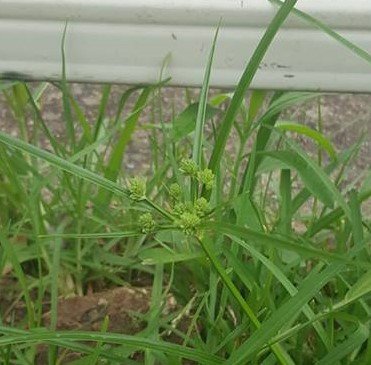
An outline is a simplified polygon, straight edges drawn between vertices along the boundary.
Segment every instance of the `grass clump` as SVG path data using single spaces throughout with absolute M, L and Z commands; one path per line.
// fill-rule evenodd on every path
M 40 98 L 48 86 L 43 83 L 35 88 L 22 82 L 4 85 L 5 95 L 19 123 L 20 139 L 0 132 L 0 195 L 1 199 L 0 266 L 3 276 L 16 279 L 18 293 L 0 313 L 0 358 L 3 364 L 190 364 L 367 364 L 371 362 L 370 323 L 371 264 L 370 259 L 370 218 L 361 213 L 371 194 L 370 177 L 355 186 L 344 183 L 347 170 L 356 157 L 361 142 L 338 153 L 321 130 L 279 120 L 281 112 L 292 106 L 322 96 L 317 93 L 252 91 L 247 101 L 246 92 L 271 41 L 296 2 L 287 0 L 268 28 L 233 94 L 220 94 L 209 100 L 208 93 L 213 51 L 210 55 L 198 104 L 192 103 L 169 123 L 154 117 L 149 133 L 153 142 L 150 165 L 144 177 L 130 177 L 122 167 L 127 148 L 144 108 L 152 103 L 155 115 L 162 107 L 161 88 L 163 84 L 131 89 L 122 94 L 115 117 L 105 117 L 111 92 L 109 86 L 103 86 L 98 118 L 90 124 L 65 81 L 58 86 L 63 94 L 67 138 L 55 138 L 43 119 Z M 136 287 L 139 283 L 151 289 L 146 311 L 130 311 L 130 317 L 141 323 L 133 333 L 113 333 L 108 313 L 95 331 L 79 327 L 63 332 L 59 327 L 58 298 L 129 285 Z M 318 147 L 314 155 L 303 150 L 293 133 L 312 139 Z M 12 310 L 11 302 L 23 303 L 21 316 Z M 25 123 L 30 113 L 36 122 L 30 132 Z M 128 108 L 128 98 L 135 98 L 134 108 Z M 229 139 L 233 141 L 234 153 L 227 150 Z M 39 142 L 47 139 L 49 151 Z M 50 324 L 44 321 L 49 310 Z M 81 356 L 71 359 L 71 353 Z

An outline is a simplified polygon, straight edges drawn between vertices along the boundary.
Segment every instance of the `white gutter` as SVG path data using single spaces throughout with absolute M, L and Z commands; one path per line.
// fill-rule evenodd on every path
M 171 85 L 200 85 L 212 38 L 218 21 L 222 16 L 223 24 L 218 41 L 212 77 L 212 85 L 226 87 L 235 85 L 245 65 L 277 8 L 264 0 L 0 0 L 0 74 L 11 75 L 18 72 L 31 79 L 59 79 L 61 74 L 61 38 L 66 19 L 68 23 L 66 46 L 68 74 L 70 80 L 86 82 L 109 82 L 130 83 L 157 82 L 166 55 L 171 54 L 171 60 L 166 72 L 172 77 Z M 292 15 L 277 36 L 253 82 L 253 87 L 273 89 L 298 89 L 371 92 L 371 65 L 356 56 L 321 32 L 312 28 Z M 371 52 L 371 0 L 299 0 L 297 7 L 322 20 L 337 30 L 345 37 Z

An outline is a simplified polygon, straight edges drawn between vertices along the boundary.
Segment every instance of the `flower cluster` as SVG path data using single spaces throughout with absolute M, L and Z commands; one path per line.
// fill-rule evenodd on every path
M 183 203 L 179 202 L 173 207 L 173 212 L 178 218 L 176 223 L 179 228 L 182 229 L 185 234 L 190 235 L 194 234 L 197 230 L 197 226 L 200 224 L 201 220 L 210 210 L 208 201 L 205 198 L 201 197 L 194 202 L 194 205 L 190 202 Z
M 138 222 L 140 226 L 143 233 L 147 234 L 153 232 L 155 228 L 156 224 L 154 219 L 151 213 L 143 213 L 139 218 Z
M 208 201 L 204 198 L 202 197 L 198 199 L 197 199 L 194 204 L 194 208 L 198 216 L 202 217 L 206 215 L 208 213 L 210 209 Z
M 182 193 L 182 191 L 180 185 L 176 183 L 174 183 L 170 185 L 169 189 L 169 193 L 171 197 L 174 201 L 179 201 L 181 197 Z
M 199 216 L 194 212 L 190 212 L 186 211 L 180 215 L 178 224 L 179 228 L 181 228 L 185 234 L 190 235 L 194 234 L 196 231 L 197 227 L 201 221 Z
M 200 170 L 196 163 L 191 159 L 183 159 L 180 163 L 180 171 L 184 174 L 193 178 L 197 179 L 199 183 L 203 184 L 207 190 L 211 190 L 214 183 L 214 179 L 215 177 L 213 173 L 210 169 L 206 168 L 202 170 Z
M 209 190 L 211 190 L 214 183 L 214 175 L 212 171 L 210 169 L 206 168 L 206 169 L 199 171 L 197 175 L 197 178 L 200 183 L 204 184 L 206 189 Z
M 191 201 L 184 201 L 184 193 L 181 186 L 177 183 L 173 183 L 169 186 L 168 190 L 170 198 L 170 211 L 165 211 L 164 209 L 149 201 L 146 196 L 146 180 L 142 177 L 133 177 L 127 180 L 127 187 L 130 199 L 135 202 L 145 201 L 153 208 L 172 220 L 176 227 L 182 230 L 186 235 L 192 235 L 197 233 L 202 219 L 210 212 L 209 201 L 203 197 L 197 198 Z M 201 186 L 210 191 L 214 183 L 214 175 L 212 171 L 207 168 L 201 170 L 193 159 L 183 159 L 180 163 L 180 170 L 183 174 L 192 178 L 191 184 L 199 185 L 196 190 L 192 188 L 191 195 L 196 196 L 200 193 Z M 154 218 L 151 213 L 148 212 L 141 215 L 138 220 L 139 225 L 142 233 L 147 234 L 154 232 L 156 225 Z
M 196 162 L 191 159 L 182 159 L 180 163 L 180 171 L 184 174 L 194 178 L 196 178 L 199 170 L 197 165 Z
M 145 178 L 141 177 L 133 177 L 128 180 L 127 185 L 129 193 L 129 197 L 134 201 L 140 201 L 145 199 L 146 197 L 146 182 Z

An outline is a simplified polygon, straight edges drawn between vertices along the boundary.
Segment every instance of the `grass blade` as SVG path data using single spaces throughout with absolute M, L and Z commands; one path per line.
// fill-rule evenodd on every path
M 88 341 L 122 345 L 130 346 L 139 350 L 149 349 L 166 353 L 188 359 L 193 360 L 197 363 L 204 364 L 222 364 L 222 359 L 217 356 L 199 350 L 193 349 L 178 345 L 139 337 L 112 333 L 102 333 L 83 331 L 71 331 L 63 332 L 41 331 L 29 331 L 25 334 L 13 335 L 5 335 L 0 338 L 0 346 L 6 346 L 10 344 L 18 344 L 31 345 L 35 343 L 47 343 L 53 341 L 54 343 L 65 340 L 70 341 Z M 101 353 L 109 351 L 108 349 Z
M 34 309 L 28 286 L 26 277 L 12 244 L 8 239 L 5 232 L 0 229 L 0 243 L 13 268 L 13 269 L 22 289 L 23 294 L 27 310 L 28 318 L 28 323 L 31 328 L 34 326 Z
M 195 161 L 198 166 L 201 166 L 202 156 L 202 150 L 204 127 L 206 117 L 207 105 L 207 100 L 208 96 L 211 71 L 216 44 L 217 39 L 220 25 L 219 24 L 215 33 L 206 68 L 201 90 L 196 121 L 195 132 L 193 143 L 192 159 Z
M 369 336 L 369 324 L 360 324 L 358 328 L 352 335 L 348 337 L 348 339 L 344 341 L 333 349 L 324 357 L 316 364 L 321 365 L 336 364 L 346 356 L 359 347 L 366 341 L 368 340 Z
M 22 151 L 41 159 L 58 168 L 78 177 L 82 178 L 118 195 L 124 197 L 128 197 L 128 192 L 119 185 L 86 169 L 72 163 L 51 153 L 15 138 L 4 133 L 0 132 L 0 141 L 8 146 Z
M 210 246 L 210 242 L 207 240 L 202 240 L 198 239 L 199 242 L 213 266 L 217 272 L 221 279 L 235 299 L 239 304 L 248 317 L 256 328 L 260 328 L 261 324 L 253 311 L 243 297 L 237 288 L 234 284 L 221 264 Z M 272 350 L 275 354 L 278 360 L 283 364 L 291 364 L 291 360 L 289 356 L 283 348 L 277 344 L 272 346 Z
M 62 63 L 62 74 L 61 85 L 63 106 L 63 110 L 65 119 L 68 138 L 71 144 L 72 151 L 75 152 L 76 142 L 74 123 L 71 109 L 70 100 L 70 92 L 68 88 L 67 79 L 66 64 L 66 60 L 65 47 L 67 31 L 67 23 L 66 21 L 62 37 L 61 47 Z
M 305 257 L 315 257 L 326 261 L 337 262 L 354 266 L 363 267 L 369 269 L 371 265 L 369 262 L 353 260 L 346 256 L 325 251 L 314 248 L 308 244 L 302 244 L 289 237 L 279 236 L 260 232 L 230 223 L 218 222 L 206 222 L 201 226 L 208 231 L 213 231 L 240 238 L 253 241 L 258 244 L 278 249 L 278 248 L 294 252 Z
M 306 155 L 304 160 L 304 158 L 291 151 L 266 151 L 261 154 L 276 159 L 283 162 L 287 165 L 296 170 L 302 179 L 305 185 L 312 194 L 322 201 L 326 205 L 330 207 L 334 206 L 334 191 L 336 191 L 336 195 L 339 195 L 330 179 L 325 175 L 320 167 L 316 165 L 314 161 L 308 161 L 310 160 Z
M 286 131 L 295 132 L 308 137 L 315 141 L 323 150 L 325 150 L 332 159 L 336 159 L 336 152 L 331 142 L 321 133 L 307 126 L 298 123 L 282 121 L 278 121 L 276 124 L 276 128 L 282 131 Z
M 272 132 L 280 113 L 286 108 L 311 99 L 319 95 L 315 93 L 299 92 L 294 92 L 284 93 L 276 92 L 272 99 L 271 103 L 268 109 L 258 121 L 259 128 L 250 158 L 247 166 L 244 172 L 240 190 L 242 192 L 252 192 L 255 181 L 255 173 L 262 161 L 262 156 L 259 155 L 259 152 L 264 151 L 271 137 Z
M 251 335 L 232 355 L 225 364 L 230 365 L 246 364 L 249 358 L 260 349 L 284 327 L 295 319 L 303 308 L 312 297 L 317 294 L 320 289 L 334 276 L 342 270 L 343 266 L 340 264 L 334 264 L 319 272 L 314 269 L 303 281 L 296 295 L 290 299 L 271 315 L 268 320 L 265 321 L 260 328 Z
M 238 84 L 227 111 L 226 112 L 216 139 L 215 144 L 209 163 L 209 168 L 215 172 L 219 164 L 227 142 L 230 132 L 239 110 L 241 104 L 248 88 L 256 73 L 262 60 L 279 29 L 298 0 L 286 0 L 273 19 L 267 28 L 263 36 L 253 54 Z
M 250 244 L 234 237 L 230 237 L 241 246 L 248 250 L 251 254 L 254 257 L 263 263 L 267 267 L 287 291 L 291 296 L 295 296 L 298 292 L 298 290 L 295 286 L 285 275 L 279 267 L 278 267 L 270 260 L 263 255 Z M 330 341 L 323 327 L 320 323 L 316 322 L 313 325 L 322 341 L 328 350 L 330 347 Z M 315 314 L 312 310 L 308 304 L 307 304 L 302 307 L 303 312 L 309 320 L 313 320 L 315 318 Z
M 333 30 L 324 23 L 301 11 L 297 9 L 292 9 L 292 13 L 305 21 L 311 25 L 318 28 L 324 32 L 354 53 L 358 56 L 366 61 L 366 62 L 371 63 L 371 55 L 366 51 L 343 37 L 338 33 Z M 277 5 L 282 6 L 283 2 L 279 0 L 268 0 Z

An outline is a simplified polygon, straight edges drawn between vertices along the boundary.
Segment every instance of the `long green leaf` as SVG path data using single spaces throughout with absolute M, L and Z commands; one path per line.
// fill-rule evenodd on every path
M 343 266 L 340 264 L 333 264 L 319 273 L 314 269 L 303 281 L 296 295 L 291 298 L 271 315 L 238 349 L 234 352 L 225 364 L 228 365 L 233 365 L 246 364 L 253 354 L 260 350 L 272 338 L 283 328 L 289 323 L 295 320 L 300 312 L 312 297 L 317 294 L 320 289 L 333 277 L 342 270 Z
M 206 256 L 201 252 L 183 252 L 181 253 L 173 252 L 163 248 L 150 248 L 152 249 L 147 249 L 139 253 L 138 256 L 142 261 L 142 264 L 145 265 L 166 264 L 171 263 L 182 262 L 191 260 L 204 258 Z
M 61 85 L 63 106 L 63 110 L 68 138 L 71 144 L 72 151 L 75 151 L 76 140 L 74 124 L 73 117 L 71 109 L 70 100 L 70 91 L 68 87 L 67 81 L 66 60 L 66 56 L 65 47 L 67 31 L 67 23 L 66 21 L 62 37 L 61 46 L 62 66 Z
M 57 332 L 45 331 L 30 331 L 26 334 L 12 335 L 7 335 L 0 337 L 0 346 L 7 346 L 11 344 L 24 344 L 45 343 L 59 341 L 89 341 L 123 345 L 129 346 L 135 349 L 141 350 L 150 349 L 181 357 L 186 359 L 193 360 L 201 364 L 221 364 L 223 360 L 219 357 L 202 351 L 160 341 L 152 340 L 135 336 L 111 333 L 102 333 L 82 331 L 61 331 Z
M 369 328 L 369 324 L 360 324 L 358 328 L 355 332 L 339 345 L 334 348 L 324 357 L 316 364 L 321 365 L 336 364 L 346 356 L 356 349 L 360 347 L 364 342 L 368 340 L 370 332 Z
M 301 11 L 297 9 L 292 9 L 292 13 L 305 21 L 311 25 L 318 28 L 347 48 L 352 52 L 369 63 L 371 63 L 371 55 L 366 51 L 348 40 L 332 29 L 324 23 Z M 268 0 L 273 3 L 282 6 L 283 2 L 279 0 Z
M 321 147 L 325 150 L 332 159 L 336 159 L 336 152 L 331 142 L 321 133 L 305 125 L 289 121 L 278 121 L 275 127 L 283 131 L 288 131 L 295 132 L 308 137 L 312 139 Z
M 291 151 L 266 151 L 261 154 L 281 161 L 292 168 L 296 170 L 302 179 L 306 187 L 311 191 L 313 195 L 317 197 L 326 205 L 330 207 L 334 206 L 334 199 L 333 192 L 336 191 L 336 188 L 329 178 L 323 172 L 320 167 L 315 165 L 315 163 L 309 163 L 309 157 L 304 158 Z
M 231 236 L 231 238 L 241 246 L 248 250 L 251 255 L 263 263 L 272 273 L 287 291 L 291 296 L 297 295 L 298 290 L 295 286 L 286 276 L 279 267 L 253 247 L 252 245 L 246 242 L 235 237 Z M 322 341 L 328 350 L 330 347 L 330 341 L 323 327 L 320 323 L 315 322 L 313 325 Z M 308 304 L 305 304 L 302 309 L 303 312 L 309 320 L 315 319 L 315 314 L 312 310 Z
M 352 301 L 356 300 L 361 297 L 371 292 L 371 270 L 358 279 L 358 281 L 350 288 L 345 297 L 345 301 L 349 302 Z
M 204 78 L 201 90 L 196 121 L 195 132 L 193 143 L 192 157 L 196 164 L 200 166 L 202 159 L 202 149 L 204 129 L 205 122 L 206 118 L 207 104 L 211 71 L 219 29 L 219 25 L 216 31 L 214 37 L 207 64 L 205 71 Z
M 240 192 L 251 192 L 255 182 L 255 174 L 263 159 L 259 153 L 265 150 L 271 137 L 275 125 L 281 112 L 285 109 L 303 102 L 310 100 L 319 95 L 318 93 L 298 92 L 290 92 L 282 94 L 281 92 L 275 92 L 268 109 L 258 121 L 256 125 L 260 126 L 258 131 L 248 164 L 244 172 L 240 190 Z
M 177 142 L 185 137 L 195 130 L 197 118 L 199 107 L 199 103 L 192 103 L 185 108 L 179 115 L 174 118 L 173 122 L 173 126 L 171 136 L 173 142 Z M 220 110 L 210 105 L 206 105 L 205 117 L 205 121 L 215 116 Z
M 8 135 L 0 131 L 0 141 L 8 146 L 22 151 L 41 159 L 58 168 L 78 177 L 82 178 L 99 186 L 120 196 L 124 197 L 128 197 L 128 192 L 119 185 L 86 169 L 72 163 L 51 153 L 34 146 L 14 137 Z
M 257 71 L 262 60 L 279 29 L 298 0 L 286 0 L 273 19 L 267 28 L 244 71 L 235 91 L 227 111 L 226 112 L 216 139 L 215 144 L 209 163 L 209 168 L 215 172 L 219 164 L 226 145 L 227 140 L 236 117 L 247 90 Z
M 246 240 L 253 241 L 257 244 L 264 245 L 269 247 L 278 248 L 291 251 L 306 257 L 315 257 L 327 261 L 337 262 L 354 266 L 364 267 L 370 269 L 371 264 L 368 262 L 357 260 L 358 261 L 353 260 L 346 256 L 325 251 L 314 248 L 308 243 L 304 244 L 293 240 L 292 238 L 259 232 L 248 228 L 229 223 L 219 222 L 204 222 L 201 227 L 202 227 L 208 231 L 218 232 L 223 234 L 230 235 Z
M 26 277 L 21 265 L 18 257 L 12 243 L 8 239 L 5 232 L 0 229 L 0 244 L 6 254 L 6 255 L 12 266 L 18 280 L 22 289 L 23 294 L 26 305 L 28 317 L 28 323 L 30 327 L 34 327 L 34 310 L 31 297 L 30 295 Z
M 117 144 L 114 146 L 105 171 L 105 178 L 112 181 L 116 182 L 120 172 L 122 169 L 122 165 L 125 152 L 135 130 L 140 114 L 144 107 L 150 94 L 152 87 L 148 87 L 143 90 L 134 107 L 134 111 L 126 121 L 124 126 L 119 135 Z M 96 204 L 102 209 L 108 206 L 111 200 L 112 192 L 108 191 L 105 189 L 99 191 L 96 201 Z
M 225 270 L 215 254 L 214 249 L 210 245 L 210 240 L 206 239 L 198 240 L 206 255 L 209 258 L 211 263 L 225 285 L 251 321 L 256 328 L 260 328 L 261 325 L 259 320 L 251 308 L 232 281 Z M 279 361 L 283 364 L 291 364 L 292 360 L 287 353 L 279 344 L 272 345 L 272 350 L 276 356 Z

